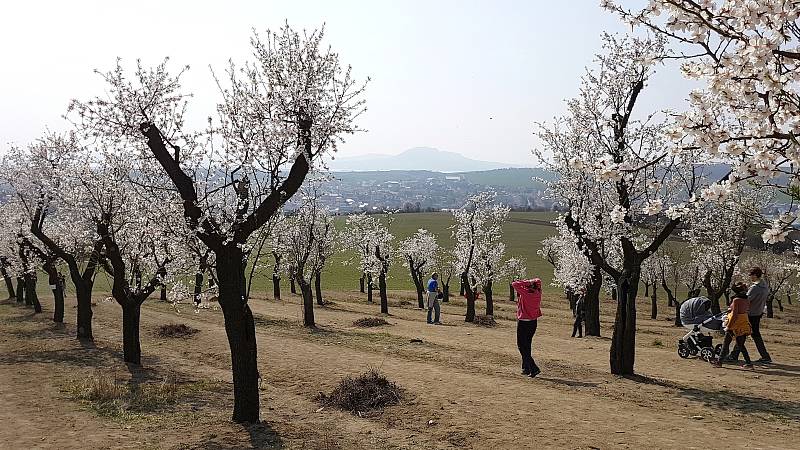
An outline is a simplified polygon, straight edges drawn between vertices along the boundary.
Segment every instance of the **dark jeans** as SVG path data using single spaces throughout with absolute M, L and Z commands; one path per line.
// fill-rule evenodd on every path
M 751 364 L 749 354 L 745 346 L 745 343 L 747 336 L 735 336 L 736 344 L 735 351 L 740 351 L 743 356 L 746 363 Z M 727 356 L 728 356 L 730 345 L 734 337 L 733 333 L 729 331 L 725 335 L 722 352 L 719 358 L 722 360 Z
M 441 308 L 439 299 L 436 299 L 433 304 L 432 308 L 428 308 L 427 317 L 427 323 L 431 324 L 432 323 L 436 323 L 440 322 L 440 314 Z M 435 317 L 432 321 L 432 313 L 435 312 Z
M 751 336 L 762 359 L 771 359 L 771 358 L 766 348 L 760 332 L 760 322 L 763 314 L 755 316 L 748 316 L 752 331 Z M 738 359 L 739 353 L 740 353 L 738 345 L 731 354 L 731 359 Z
M 532 350 L 532 340 L 537 328 L 537 320 L 526 321 L 518 320 L 517 325 L 517 345 L 522 358 L 522 370 L 527 373 L 535 372 L 539 369 L 534 360 L 531 354 Z
M 579 315 L 577 316 L 576 316 L 574 324 L 572 333 L 572 337 L 575 337 L 576 333 L 577 333 L 579 337 L 583 337 L 583 318 Z

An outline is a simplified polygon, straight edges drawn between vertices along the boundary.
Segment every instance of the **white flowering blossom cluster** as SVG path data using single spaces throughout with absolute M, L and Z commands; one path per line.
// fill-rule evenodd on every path
M 800 26 L 800 4 L 792 0 L 652 0 L 642 10 L 629 10 L 612 1 L 603 1 L 602 6 L 615 12 L 633 26 L 641 26 L 664 37 L 686 52 L 677 56 L 684 58 L 682 70 L 685 77 L 703 83 L 689 95 L 690 109 L 676 117 L 672 126 L 675 143 L 682 148 L 698 149 L 707 153 L 710 157 L 734 165 L 728 183 L 711 186 L 703 192 L 703 200 L 721 200 L 731 191 L 731 182 L 746 181 L 783 188 L 796 198 L 800 192 L 795 185 L 800 169 Z M 763 235 L 764 243 L 773 244 L 786 239 L 786 230 L 796 222 L 796 214 L 787 214 L 775 220 Z

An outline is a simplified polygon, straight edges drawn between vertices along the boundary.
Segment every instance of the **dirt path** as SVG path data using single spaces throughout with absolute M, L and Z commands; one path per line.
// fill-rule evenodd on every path
M 375 312 L 378 306 L 364 304 L 355 293 L 336 293 L 335 304 L 316 310 L 319 329 L 312 332 L 299 326 L 300 308 L 296 297 L 283 302 L 254 299 L 251 304 L 257 316 L 264 424 L 246 428 L 229 423 L 230 389 L 229 356 L 220 312 L 209 310 L 176 312 L 169 304 L 147 302 L 142 315 L 142 345 L 146 370 L 131 371 L 119 362 L 119 307 L 101 300 L 95 309 L 96 348 L 82 349 L 69 328 L 57 328 L 43 316 L 31 318 L 27 309 L 0 302 L 0 424 L 0 448 L 75 448 L 588 448 L 716 448 L 722 435 L 735 448 L 794 449 L 800 425 L 800 353 L 796 315 L 768 322 L 767 344 L 779 364 L 751 372 L 738 369 L 713 370 L 697 360 L 680 360 L 673 347 L 680 333 L 665 321 L 640 320 L 636 369 L 645 376 L 631 380 L 607 374 L 608 340 L 601 339 L 570 340 L 569 310 L 548 308 L 534 342 L 535 356 L 545 372 L 535 381 L 519 375 L 512 320 L 501 320 L 495 329 L 464 324 L 461 305 L 446 305 L 443 327 L 425 325 L 423 311 L 393 306 L 388 326 L 371 329 L 353 328 L 352 321 Z M 177 373 L 182 382 L 204 386 L 192 398 L 166 410 L 131 418 L 98 416 L 90 407 L 64 393 L 70 385 L 95 373 L 95 366 L 127 380 L 142 378 L 157 380 L 168 372 Z M 329 392 L 343 376 L 360 373 L 375 366 L 408 391 L 408 400 L 375 418 L 361 418 L 319 407 L 312 399 L 319 391 Z M 166 340 L 151 333 L 159 324 L 181 322 L 201 330 L 187 340 Z M 513 304 L 499 303 L 497 317 L 512 317 Z

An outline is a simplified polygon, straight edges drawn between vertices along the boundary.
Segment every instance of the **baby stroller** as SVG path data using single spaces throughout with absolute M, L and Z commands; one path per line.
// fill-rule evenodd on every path
M 714 332 L 721 332 L 723 328 L 723 323 L 726 313 L 724 312 L 714 316 L 710 312 L 711 301 L 705 297 L 696 297 L 686 301 L 681 305 L 680 316 L 682 324 L 690 331 L 678 341 L 678 355 L 682 358 L 699 355 L 704 360 L 709 361 L 721 355 L 722 344 L 713 345 L 713 339 L 711 335 Z

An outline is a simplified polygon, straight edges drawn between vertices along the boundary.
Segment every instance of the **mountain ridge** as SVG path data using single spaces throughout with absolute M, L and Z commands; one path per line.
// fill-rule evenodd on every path
M 395 155 L 372 153 L 349 157 L 338 157 L 327 162 L 328 167 L 335 172 L 362 171 L 407 170 L 425 170 L 446 173 L 490 170 L 506 168 L 519 168 L 525 166 L 505 163 L 486 161 L 469 158 L 457 152 L 445 151 L 430 147 L 414 147 Z

